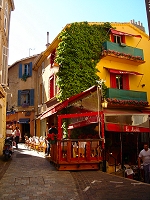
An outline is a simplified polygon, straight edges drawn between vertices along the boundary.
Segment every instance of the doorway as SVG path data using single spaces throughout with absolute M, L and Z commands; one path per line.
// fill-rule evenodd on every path
M 23 123 L 22 126 L 22 130 L 21 134 L 22 140 L 21 142 L 25 142 L 25 136 L 31 137 L 30 136 L 30 124 L 28 123 Z

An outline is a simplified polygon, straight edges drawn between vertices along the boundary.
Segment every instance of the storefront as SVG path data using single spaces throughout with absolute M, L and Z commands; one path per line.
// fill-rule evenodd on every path
M 58 170 L 70 170 L 99 169 L 100 165 L 105 163 L 106 161 L 110 164 L 116 165 L 121 164 L 122 166 L 126 163 L 130 164 L 136 164 L 137 156 L 142 145 L 142 137 L 146 138 L 148 136 L 149 140 L 149 115 L 145 112 L 140 110 L 132 109 L 102 108 L 99 110 L 97 94 L 97 87 L 93 87 L 88 90 L 72 97 L 61 103 L 58 103 L 57 105 L 50 108 L 41 116 L 41 120 L 46 119 L 46 121 L 55 121 L 57 125 L 58 129 L 58 135 L 57 142 L 53 145 L 53 149 L 51 153 L 51 162 L 55 165 Z

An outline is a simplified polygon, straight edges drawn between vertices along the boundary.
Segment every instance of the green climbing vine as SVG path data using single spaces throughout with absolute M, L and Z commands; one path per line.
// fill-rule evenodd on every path
M 108 31 L 111 27 L 110 23 L 106 23 L 99 25 L 95 24 L 91 25 L 86 22 L 77 23 L 77 22 L 70 25 L 66 30 L 62 31 L 59 38 L 61 42 L 60 42 L 56 51 L 56 56 L 55 61 L 59 64 L 60 68 L 57 74 L 57 84 L 60 90 L 57 98 L 62 101 L 71 96 L 81 92 L 96 84 L 96 81 L 100 79 L 97 74 L 98 70 L 95 65 L 99 62 L 102 49 L 102 45 L 105 40 L 109 41 L 109 36 Z

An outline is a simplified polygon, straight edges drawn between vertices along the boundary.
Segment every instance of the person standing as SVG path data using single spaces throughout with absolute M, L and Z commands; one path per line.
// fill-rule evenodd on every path
M 20 137 L 20 131 L 18 127 L 17 126 L 14 132 L 15 141 L 16 145 L 16 149 L 18 149 L 18 145 Z
M 55 134 L 58 134 L 58 131 L 54 125 L 54 122 L 53 124 L 52 122 L 51 127 L 48 131 L 47 140 L 47 151 L 46 156 L 49 156 L 50 152 L 50 149 L 51 145 L 53 142 L 55 138 L 53 138 L 57 135 Z
M 141 166 L 141 159 L 143 163 L 144 175 L 144 179 L 145 183 L 150 183 L 150 150 L 148 146 L 148 143 L 145 143 L 144 145 L 144 149 L 140 151 L 138 159 L 138 167 L 140 170 Z

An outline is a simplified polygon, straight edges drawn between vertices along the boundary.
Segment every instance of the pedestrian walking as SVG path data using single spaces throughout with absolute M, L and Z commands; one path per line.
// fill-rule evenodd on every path
M 20 137 L 20 133 L 21 135 L 19 128 L 17 126 L 14 132 L 14 134 L 16 146 L 17 150 L 18 149 L 18 145 Z
M 46 156 L 49 156 L 50 152 L 51 144 L 53 144 L 54 141 L 56 136 L 58 133 L 58 131 L 54 125 L 54 122 L 53 124 L 52 122 L 51 127 L 48 131 L 47 138 L 46 137 L 47 141 L 47 151 Z
M 144 149 L 140 151 L 138 159 L 138 167 L 140 170 L 141 166 L 141 160 L 143 163 L 144 175 L 144 179 L 145 183 L 150 183 L 150 150 L 148 144 L 149 143 L 145 143 L 144 145 Z

